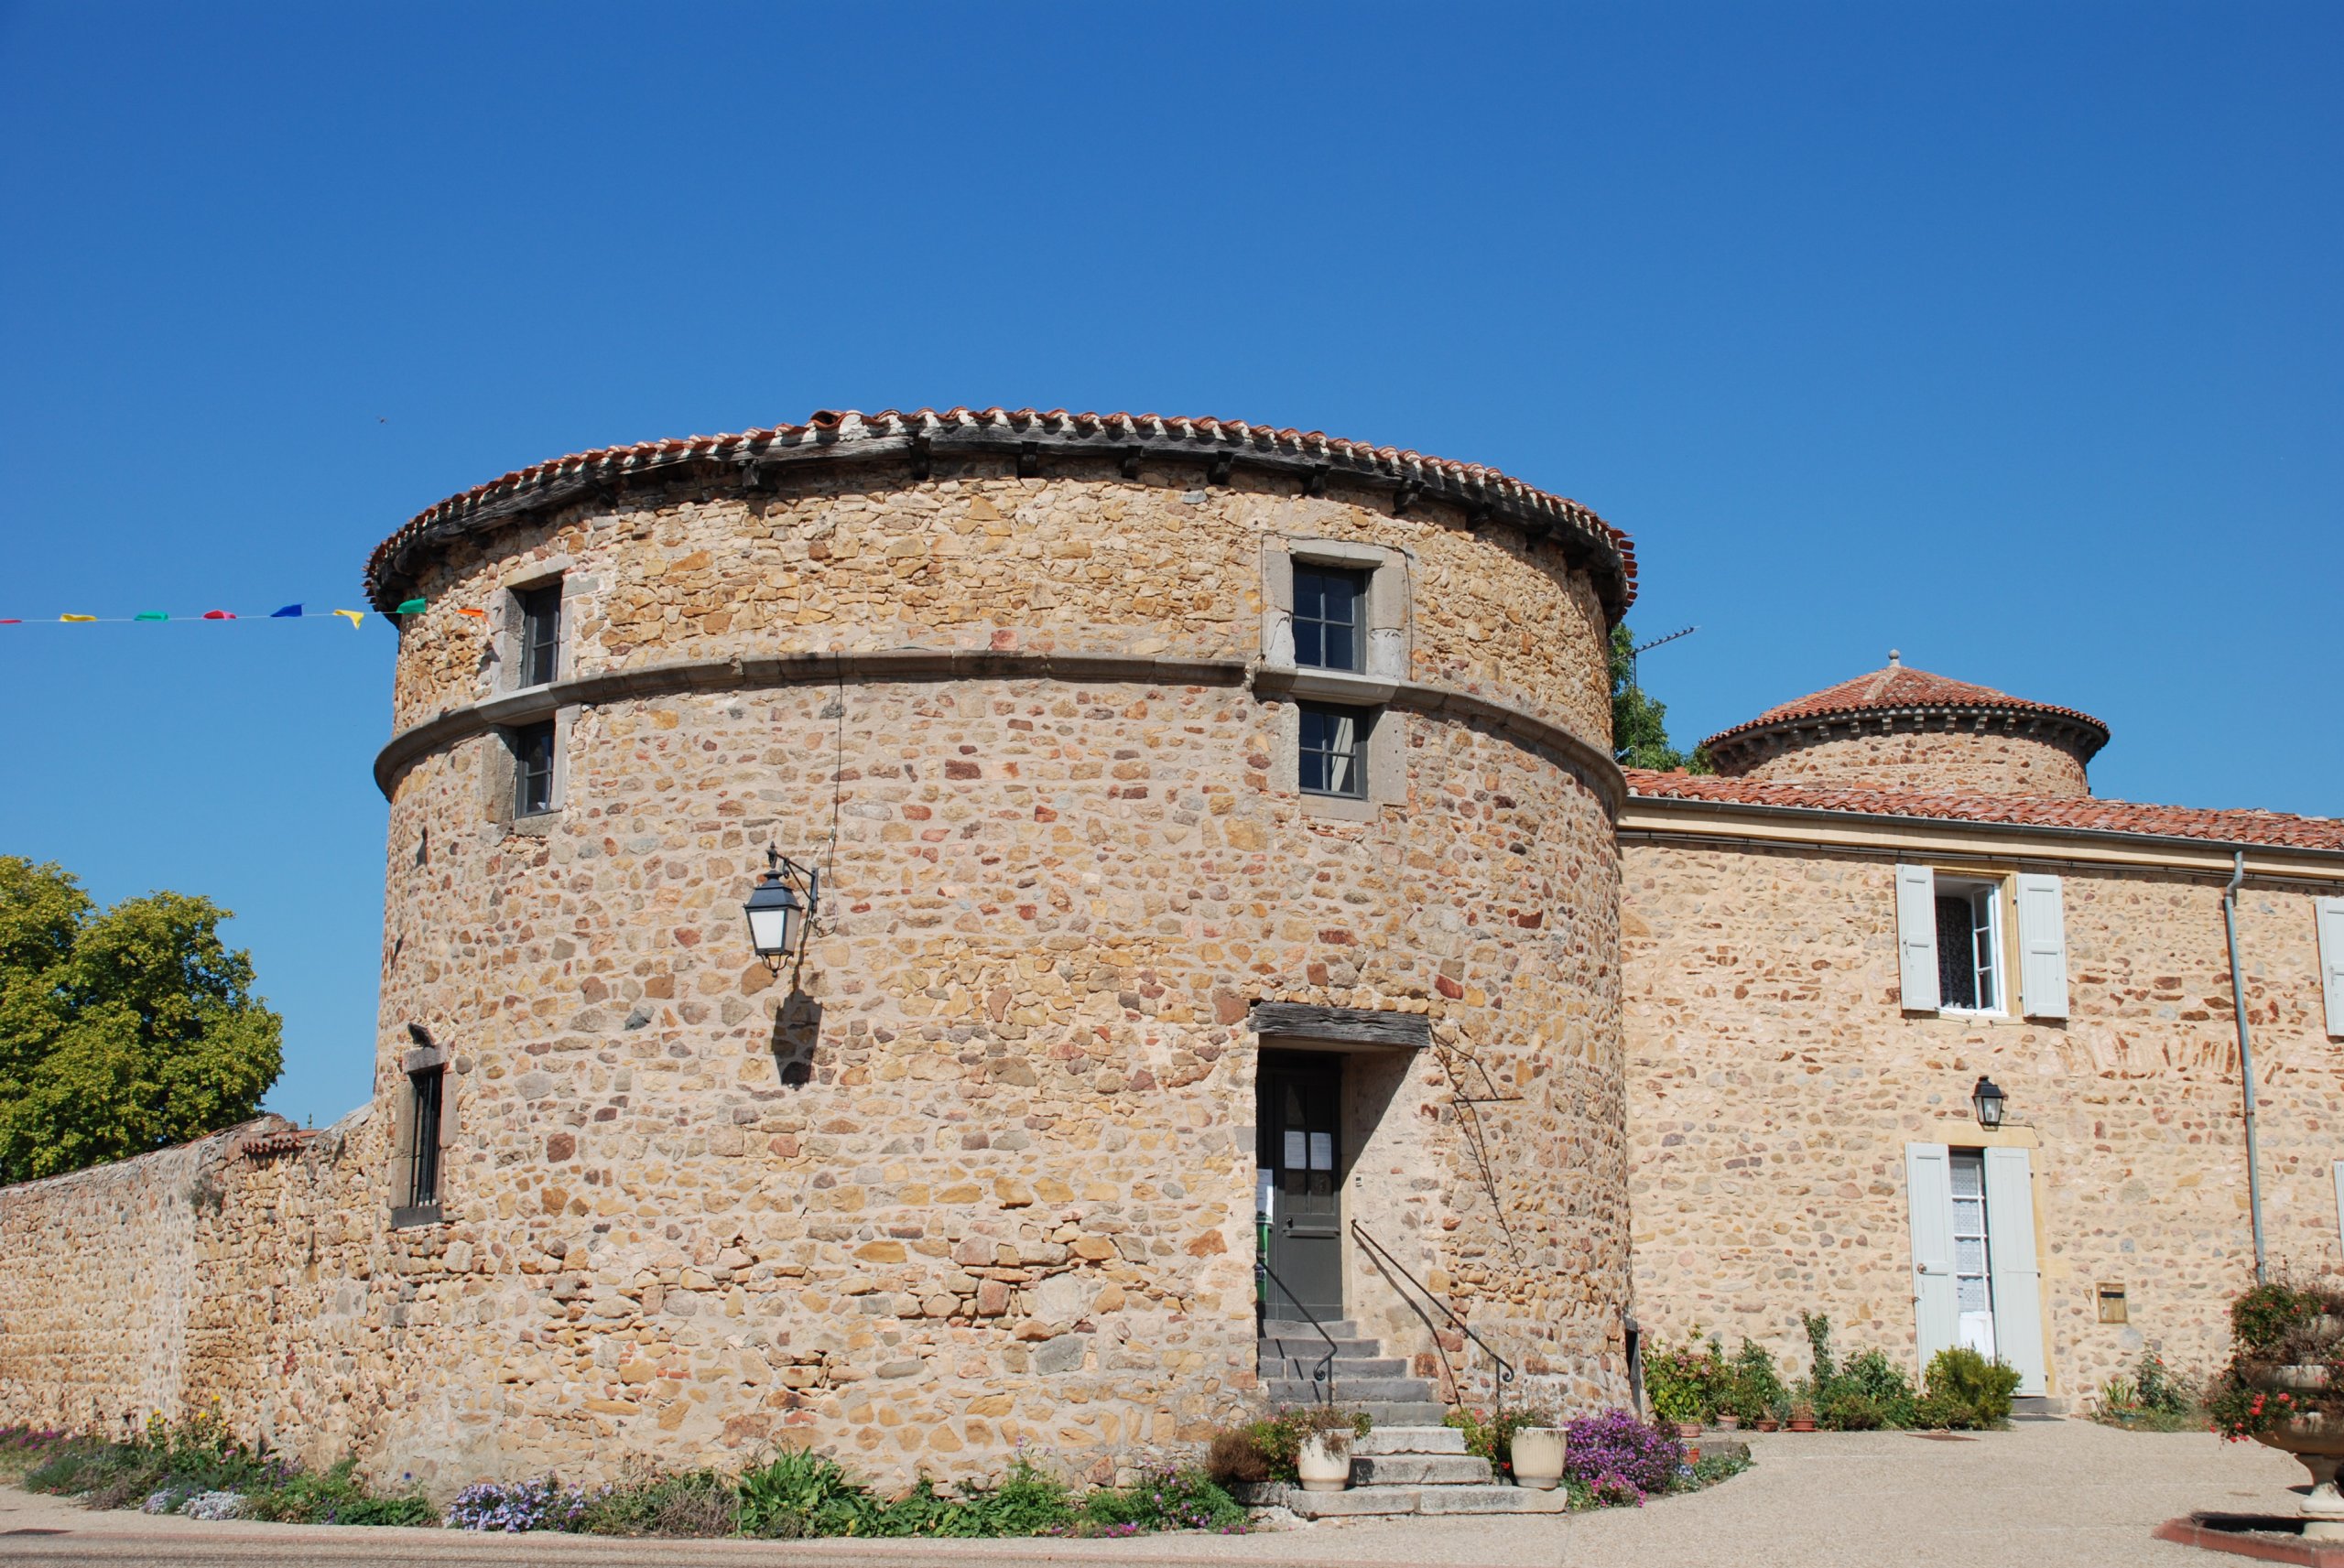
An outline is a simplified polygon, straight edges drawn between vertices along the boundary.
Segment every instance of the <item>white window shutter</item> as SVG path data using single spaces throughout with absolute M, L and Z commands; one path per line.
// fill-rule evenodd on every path
M 1949 1153 L 1946 1144 L 1907 1144 L 1906 1156 L 1918 1365 L 1924 1369 L 1937 1351 L 1958 1343 L 1959 1325 L 1952 1237 L 1953 1224 Z
M 2047 1391 L 2046 1357 L 2042 1333 L 2039 1271 L 2034 1220 L 2030 1156 L 2024 1148 L 1989 1148 L 1982 1152 L 1995 1343 L 1999 1357 L 2021 1373 L 2018 1394 L 2041 1395 Z
M 1901 1007 L 1909 1011 L 1936 1011 L 1940 1007 L 1937 947 L 1934 872 L 1928 867 L 1900 864 L 1895 867 L 1895 886 L 1900 965 Z
M 2338 1161 L 2333 1167 L 2333 1176 L 2337 1201 L 2339 1235 L 2339 1244 L 2344 1246 L 2344 1161 Z
M 2344 1037 L 2344 898 L 2326 897 L 2317 900 L 2318 949 L 2324 984 L 2326 1031 L 2330 1037 Z
M 2062 888 L 2059 876 L 2023 872 L 2016 877 L 2018 925 L 2021 959 L 2022 1011 L 2026 1017 L 2065 1020 L 2068 1015 L 2068 990 Z

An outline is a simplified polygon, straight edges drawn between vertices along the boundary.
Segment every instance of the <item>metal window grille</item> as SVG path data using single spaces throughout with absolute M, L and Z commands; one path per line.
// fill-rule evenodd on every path
M 515 811 L 518 816 L 538 814 L 552 810 L 555 749 L 555 724 L 548 722 L 522 728 L 513 733 L 515 760 Z
M 1366 798 L 1366 743 L 1375 718 L 1374 710 L 1303 704 L 1300 708 L 1298 787 L 1305 793 L 1359 799 Z
M 1308 567 L 1297 564 L 1294 569 L 1294 634 L 1297 665 L 1354 672 L 1364 670 L 1364 633 L 1362 612 L 1367 598 L 1368 573 Z
M 443 1074 L 445 1067 L 436 1066 L 409 1075 L 412 1099 L 408 1184 L 408 1206 L 420 1207 L 439 1203 Z
M 522 622 L 520 686 L 534 687 L 558 679 L 562 589 L 559 583 L 518 593 Z

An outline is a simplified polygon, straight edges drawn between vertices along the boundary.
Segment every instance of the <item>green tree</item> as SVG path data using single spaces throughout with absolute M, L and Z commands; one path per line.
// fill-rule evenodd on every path
M 1612 628 L 1609 647 L 1615 759 L 1623 766 L 1663 771 L 1682 767 L 1698 774 L 1715 772 L 1703 748 L 1687 754 L 1670 745 L 1666 724 L 1666 705 L 1647 695 L 1634 681 L 1634 639 L 1624 622 Z
M 205 899 L 161 891 L 102 910 L 58 865 L 0 855 L 0 1180 L 15 1182 L 55 1174 L 185 1141 L 251 1119 L 281 1069 L 281 1018 L 251 993 L 254 973 L 248 952 L 225 948 L 217 928 L 231 914 Z

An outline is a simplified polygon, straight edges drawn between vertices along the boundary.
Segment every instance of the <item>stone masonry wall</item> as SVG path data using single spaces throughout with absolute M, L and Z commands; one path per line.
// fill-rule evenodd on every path
M 1909 1361 L 1915 1346 L 1904 1151 L 1907 1141 L 1980 1142 L 1967 1096 L 1981 1073 L 2007 1090 L 2011 1137 L 2033 1137 L 2051 1392 L 2086 1397 L 2154 1344 L 2179 1368 L 2203 1373 L 2225 1357 L 2227 1303 L 2252 1278 L 2238 1072 L 2218 881 L 2175 872 L 2007 862 L 2063 876 L 2072 1016 L 2064 1023 L 1910 1015 L 1900 1011 L 1892 862 L 1825 849 L 1710 848 L 1634 840 L 1625 846 L 1623 934 L 1637 1310 L 1641 1325 L 1672 1338 L 1700 1327 L 1768 1342 L 1796 1372 L 1807 1368 L 1800 1310 L 1829 1312 L 1847 1349 L 1876 1345 Z M 2240 937 L 2258 1069 L 2265 1217 L 2273 1256 L 2311 1265 L 2338 1260 L 2339 1224 L 2330 1165 L 2344 1151 L 2344 1067 L 2323 1030 L 2311 891 L 2250 881 L 2242 893 Z M 2127 1286 L 2130 1323 L 2100 1324 L 2092 1291 L 2103 1280 Z
M 1604 615 L 1586 575 L 1567 570 L 1560 550 L 1499 524 L 1470 531 L 1452 507 L 1422 502 L 1399 517 L 1366 496 L 1303 496 L 1297 481 L 1240 472 L 1233 483 L 1203 488 L 1192 467 L 1122 480 L 1111 465 L 1021 480 L 994 464 L 939 465 L 936 479 L 913 484 L 901 465 L 873 463 L 791 475 L 789 493 L 754 496 L 706 489 L 630 493 L 616 507 L 574 507 L 454 543 L 423 587 L 435 605 L 491 607 L 501 586 L 563 569 L 574 674 L 594 674 L 675 658 L 911 647 L 1259 657 L 1264 544 L 1272 537 L 1321 538 L 1402 548 L 1409 552 L 1413 677 L 1511 702 L 1603 745 L 1610 725 Z M 439 612 L 413 620 L 403 633 L 393 727 L 402 729 L 493 690 L 495 622 Z
M 479 742 L 418 766 L 396 802 L 385 1026 L 416 1017 L 458 1054 L 444 1245 L 465 1261 L 439 1270 L 410 1323 L 428 1350 L 408 1359 L 427 1400 L 492 1433 L 501 1463 L 728 1462 L 765 1441 L 815 1441 L 877 1474 L 995 1472 L 1021 1441 L 1102 1477 L 1199 1439 L 1252 1400 L 1253 1000 L 1432 1011 L 1439 1047 L 1413 1069 L 1424 1135 L 1394 1168 L 1355 1173 L 1394 1192 L 1373 1215 L 1384 1240 L 1507 1345 L 1544 1385 L 1584 1403 L 1618 1392 L 1625 1257 L 1610 823 L 1599 795 L 1556 760 L 1469 726 L 1405 718 L 1409 811 L 1360 823 L 1309 817 L 1261 777 L 1277 710 L 1242 690 L 971 681 L 669 697 L 581 715 L 564 819 L 542 839 L 453 831 L 478 806 Z M 747 954 L 737 904 L 769 836 L 825 863 L 827 919 L 793 991 Z M 446 1422 L 394 1421 L 383 1463 L 437 1476 L 488 1460 L 446 1451 Z M 1494 1196 L 1464 1143 L 1451 1076 L 1482 1069 L 1518 1103 L 1481 1108 Z M 1361 1311 L 1405 1355 L 1430 1344 L 1361 1265 Z M 428 864 L 402 852 L 432 827 Z
M 1351 1212 L 1525 1370 L 1526 1387 L 1583 1406 L 1621 1397 L 1627 1256 L 1615 848 L 1602 770 L 1458 715 L 1387 714 L 1399 796 L 1361 818 L 1316 812 L 1277 771 L 1286 705 L 1246 687 L 1028 679 L 862 680 L 612 700 L 568 717 L 562 808 L 516 827 L 494 806 L 502 740 L 478 735 L 422 754 L 396 781 L 387 855 L 383 994 L 374 1105 L 315 1138 L 245 1156 L 204 1146 L 0 1196 L 14 1248 L 0 1268 L 7 1417 L 51 1411 L 79 1425 L 72 1361 L 103 1341 L 114 1358 L 83 1380 L 170 1415 L 200 1403 L 315 1464 L 356 1453 L 369 1473 L 447 1491 L 474 1477 L 740 1463 L 770 1444 L 817 1444 L 878 1483 L 996 1474 L 1021 1445 L 1080 1479 L 1126 1476 L 1257 1403 L 1251 1274 L 1255 1000 L 1286 1000 L 1428 1013 L 1432 1049 L 1361 1061 L 1356 1082 L 1389 1090 L 1349 1172 Z M 1409 551 L 1413 674 L 1527 708 L 1603 745 L 1601 609 L 1555 549 L 1437 515 L 1245 488 L 967 472 L 917 485 L 866 469 L 788 497 L 680 496 L 530 524 L 456 550 L 426 591 L 445 611 L 555 568 L 565 573 L 570 671 L 788 649 L 934 647 L 1257 657 L 1266 532 L 1379 543 Z M 392 1230 L 410 1022 L 449 1052 L 443 1221 Z M 768 841 L 823 867 L 824 904 L 802 968 L 776 979 L 749 953 L 739 906 Z M 435 612 L 404 631 L 396 706 L 403 725 L 502 689 L 477 623 Z M 1433 1342 L 1363 1259 L 1349 1260 L 1355 1314 L 1429 1371 Z M 105 1272 L 62 1267 L 86 1248 Z
M 230 1133 L 88 1171 L 0 1189 L 0 1406 L 10 1422 L 118 1433 L 157 1410 L 176 1415 L 185 1371 L 187 1318 L 197 1290 L 198 1222 L 220 1200 L 217 1173 L 237 1135 Z
M 1891 733 L 1873 728 L 1819 740 L 1796 735 L 1750 760 L 1730 752 L 1719 765 L 1721 773 L 1776 783 L 1837 784 L 1922 791 L 2064 796 L 2089 795 L 2085 761 L 2071 748 L 2049 738 L 1997 730 L 1919 730 L 1901 726 Z

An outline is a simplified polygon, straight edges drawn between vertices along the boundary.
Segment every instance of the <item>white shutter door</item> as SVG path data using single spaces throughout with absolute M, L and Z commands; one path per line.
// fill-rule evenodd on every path
M 2318 947 L 2324 984 L 2327 1034 L 2332 1037 L 2344 1037 L 2344 898 L 2328 897 L 2317 900 L 2317 915 Z
M 2024 1149 L 1993 1148 L 1984 1151 L 1983 1162 L 1995 1343 L 1999 1357 L 2021 1372 L 2020 1395 L 2040 1395 L 2046 1392 L 2046 1366 L 2042 1335 L 2039 1271 L 2035 1243 L 2030 1160 Z
M 2021 873 L 2016 878 L 2019 940 L 2022 953 L 2021 976 L 2024 1016 L 2061 1020 L 2068 1016 L 2067 979 L 2061 881 L 2056 875 Z
M 1901 1007 L 1909 1011 L 1934 1011 L 1939 1010 L 1938 968 L 1937 951 L 1934 872 L 1927 867 L 1899 864 L 1894 869 L 1900 967 Z
M 1945 1144 L 1908 1144 L 1906 1155 L 1918 1365 L 1925 1369 L 1937 1352 L 1958 1342 L 1957 1292 L 1953 1271 L 1953 1222 L 1948 1148 Z
M 2337 1200 L 2340 1245 L 2344 1243 L 2344 1161 L 2339 1161 L 2333 1165 L 2333 1176 Z

